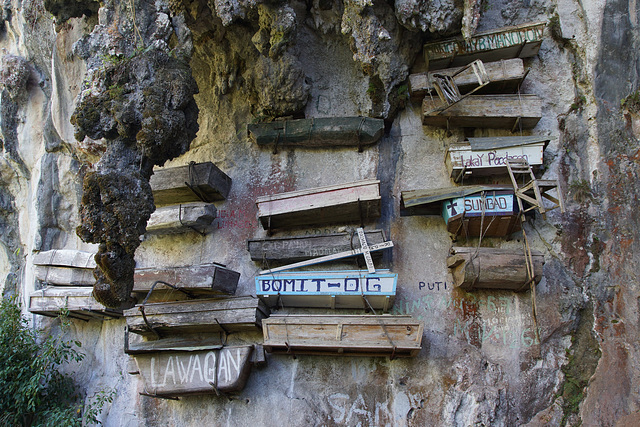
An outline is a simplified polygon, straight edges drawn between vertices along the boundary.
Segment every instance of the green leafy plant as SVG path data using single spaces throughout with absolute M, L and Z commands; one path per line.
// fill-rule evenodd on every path
M 640 110 L 640 89 L 635 91 L 630 94 L 625 98 L 621 100 L 621 107 L 624 108 L 633 113 L 638 113 Z
M 99 413 L 104 403 L 112 401 L 114 393 L 97 393 L 87 405 L 80 404 L 80 396 L 71 377 L 60 372 L 60 367 L 72 361 L 79 362 L 85 356 L 78 350 L 82 344 L 78 341 L 67 341 L 30 328 L 26 321 L 21 315 L 20 307 L 11 299 L 1 299 L 0 304 L 0 425 L 15 426 L 81 426 L 84 418 L 86 422 L 96 424 Z M 61 317 L 63 331 L 68 325 L 68 318 Z

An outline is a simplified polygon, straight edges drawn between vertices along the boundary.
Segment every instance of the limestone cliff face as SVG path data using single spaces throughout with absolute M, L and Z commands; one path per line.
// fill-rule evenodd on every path
M 447 1 L 310 0 L 306 2 L 265 2 L 257 0 L 124 2 L 13 0 L 0 5 L 0 287 L 4 295 L 18 294 L 26 309 L 29 293 L 43 285 L 34 278 L 32 255 L 38 251 L 67 248 L 98 252 L 97 296 L 113 306 L 129 299 L 133 268 L 221 262 L 242 274 L 236 295 L 255 295 L 253 276 L 263 267 L 250 260 L 244 241 L 266 235 L 256 219 L 256 196 L 372 178 L 381 180 L 383 214 L 374 227 L 383 229 L 396 246 L 377 266 L 399 273 L 398 294 L 391 314 L 411 314 L 424 323 L 423 351 L 414 359 L 269 356 L 267 367 L 253 370 L 246 388 L 234 399 L 194 396 L 171 402 L 142 396 L 142 381 L 126 373 L 128 357 L 122 352 L 124 320 L 74 322 L 72 333 L 88 355 L 73 373 L 87 393 L 114 387 L 119 393 L 102 415 L 105 425 L 191 425 L 206 420 L 213 425 L 541 425 L 633 425 L 639 424 L 638 303 L 638 142 L 640 124 L 638 7 L 635 3 L 616 0 L 579 2 Z M 530 71 L 520 91 L 543 98 L 543 117 L 531 134 L 553 137 L 545 152 L 544 178 L 559 179 L 568 210 L 530 219 L 524 226 L 532 248 L 544 252 L 546 263 L 536 297 L 538 336 L 529 293 L 454 290 L 445 259 L 452 242 L 440 218 L 399 216 L 399 191 L 453 185 L 443 161 L 447 145 L 469 136 L 504 136 L 507 131 L 452 129 L 452 133 L 422 124 L 421 106 L 407 97 L 406 82 L 409 73 L 423 71 L 422 43 L 463 32 L 481 31 L 538 20 L 549 22 L 539 55 L 524 62 Z M 212 161 L 234 180 L 228 199 L 219 204 L 213 233 L 140 237 L 154 207 L 148 181 L 155 165 L 183 165 L 192 161 Z M 385 118 L 387 131 L 381 142 L 359 153 L 352 149 L 261 149 L 247 138 L 246 124 L 281 117 L 322 117 L 355 115 Z M 519 249 L 522 236 L 516 233 L 510 242 L 493 237 L 482 244 Z M 230 335 L 231 343 L 262 342 L 259 333 Z M 303 234 L 337 231 L 340 226 L 297 230 Z M 33 316 L 33 324 L 55 328 L 56 322 Z M 477 238 L 457 243 L 477 246 Z M 345 262 L 330 268 L 354 268 Z

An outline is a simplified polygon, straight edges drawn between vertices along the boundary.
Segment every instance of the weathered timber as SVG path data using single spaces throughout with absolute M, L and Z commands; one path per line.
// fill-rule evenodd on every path
M 216 217 L 216 208 L 213 204 L 200 202 L 193 202 L 195 203 L 181 204 L 157 208 L 151 215 L 147 223 L 146 233 L 156 235 L 182 233 L 188 231 L 192 231 L 205 232 L 211 230 L 213 221 Z
M 429 215 L 438 216 L 442 215 L 442 211 L 443 203 L 448 200 L 476 194 L 484 192 L 505 191 L 513 191 L 512 185 L 469 185 L 465 186 L 460 186 L 430 189 L 406 190 L 401 192 L 401 216 L 422 215 Z
M 476 94 L 499 93 L 514 93 L 519 87 L 526 75 L 522 59 L 517 58 L 506 60 L 484 63 L 485 70 L 490 81 L 487 85 L 475 92 Z M 419 101 L 430 93 L 435 96 L 435 90 L 432 83 L 429 72 L 412 74 L 409 77 L 409 88 L 412 99 Z M 478 85 L 477 78 L 472 70 L 466 70 L 455 76 L 454 81 L 463 95 Z M 457 67 L 437 71 L 437 73 L 451 76 L 459 72 L 464 67 Z
M 247 247 L 253 261 L 282 262 L 290 262 L 301 261 L 321 256 L 331 255 L 351 250 L 358 247 L 359 243 L 357 234 L 344 232 L 327 234 L 286 237 L 280 237 L 261 239 L 252 239 L 247 241 Z M 384 232 L 380 230 L 365 231 L 367 241 L 370 245 L 383 243 L 385 239 Z M 374 252 L 371 256 L 383 254 L 380 252 Z
M 95 253 L 83 251 L 66 249 L 57 249 L 35 253 L 33 256 L 33 264 L 36 265 L 57 266 L 64 267 L 73 267 L 91 269 L 95 268 L 96 264 L 94 259 Z
M 53 285 L 72 286 L 92 286 L 96 280 L 93 274 L 93 269 L 83 268 L 76 268 L 52 266 L 40 265 L 35 265 L 35 275 L 37 279 L 45 283 Z
M 445 40 L 425 44 L 423 48 L 424 56 L 428 69 L 432 70 L 465 65 L 479 58 L 485 62 L 498 61 L 502 59 L 534 57 L 538 52 L 543 39 L 545 25 L 544 21 L 503 28 L 477 34 L 467 40 L 461 36 Z
M 122 310 L 106 308 L 95 300 L 92 295 L 92 287 L 48 287 L 41 290 L 36 291 L 31 294 L 29 300 L 29 311 L 33 313 L 51 317 L 57 317 L 62 312 L 68 312 L 69 317 L 85 320 L 94 319 L 104 319 L 117 318 L 122 316 Z
M 150 180 L 154 198 L 155 206 L 193 202 L 197 201 L 210 202 L 226 199 L 230 190 L 232 179 L 210 162 L 205 162 L 156 170 Z
M 507 175 L 506 161 L 510 159 L 526 159 L 532 167 L 538 167 L 542 165 L 544 148 L 550 140 L 550 137 L 528 136 L 523 137 L 506 137 L 470 138 L 473 143 L 466 141 L 450 145 L 447 151 L 446 163 L 451 172 L 451 176 L 457 182 L 466 177 L 474 176 Z
M 259 299 L 252 297 L 231 297 L 222 299 L 198 299 L 179 301 L 149 303 L 137 306 L 124 312 L 129 330 L 134 333 L 150 337 L 172 334 L 208 332 L 233 332 L 259 329 L 263 318 L 269 315 L 269 309 Z M 146 323 L 142 315 L 143 309 L 151 329 Z
M 241 391 L 245 385 L 251 369 L 251 356 L 255 347 L 249 346 L 226 347 L 216 350 L 212 349 L 191 351 L 162 351 L 154 353 L 138 354 L 135 358 L 138 369 L 144 381 L 145 394 L 160 397 L 207 394 L 232 393 Z
M 535 95 L 527 94 L 508 94 L 506 95 L 471 95 L 443 110 L 447 106 L 437 97 L 425 97 L 423 101 L 423 124 L 432 126 L 445 127 L 458 127 L 497 128 L 514 130 L 523 129 L 532 129 L 542 117 L 542 100 Z
M 384 123 L 382 119 L 378 119 L 366 117 L 333 117 L 275 121 L 267 123 L 248 124 L 248 132 L 251 138 L 259 145 L 272 145 L 277 146 L 281 145 L 294 146 L 323 147 L 328 146 L 362 146 L 376 143 L 381 137 L 384 130 Z
M 444 202 L 442 213 L 449 232 L 457 236 L 473 236 L 496 237 L 506 236 L 521 229 L 521 220 L 518 207 L 512 191 L 493 191 L 456 198 Z
M 383 356 L 400 357 L 415 356 L 420 351 L 423 328 L 422 324 L 414 320 L 411 316 L 369 315 L 360 316 L 355 315 L 328 316 L 324 315 L 284 315 L 267 318 L 263 323 L 264 347 L 269 352 L 294 354 L 344 355 L 359 356 Z
M 264 274 L 255 278 L 256 294 L 267 306 L 290 307 L 344 308 L 380 309 L 386 312 L 393 304 L 396 292 L 397 274 L 391 273 L 387 270 L 379 270 L 373 274 L 365 270 L 346 271 L 317 271 Z
M 144 268 L 136 269 L 134 273 L 134 285 L 133 292 L 142 292 L 147 293 L 156 281 L 161 281 L 166 282 L 178 288 L 186 290 L 193 295 L 222 294 L 231 295 L 235 294 L 240 275 L 240 273 L 216 264 L 204 264 L 191 266 L 175 267 L 153 268 Z M 172 291 L 174 290 L 159 283 L 154 289 L 154 292 Z
M 455 285 L 465 290 L 480 289 L 501 289 L 517 291 L 528 290 L 531 282 L 535 284 L 539 283 L 543 275 L 544 255 L 540 252 L 532 250 L 533 277 L 528 276 L 525 253 L 523 249 L 509 249 L 462 247 L 453 247 L 447 260 L 447 265 L 451 270 Z
M 378 180 L 366 180 L 352 183 L 315 188 L 259 197 L 256 202 L 258 209 L 258 215 L 263 228 L 269 230 L 280 228 L 308 225 L 320 225 L 360 221 L 368 221 L 379 217 L 381 210 L 381 200 Z

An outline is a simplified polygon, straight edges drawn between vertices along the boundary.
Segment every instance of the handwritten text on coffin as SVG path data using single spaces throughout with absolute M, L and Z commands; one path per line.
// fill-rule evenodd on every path
M 443 204 L 443 216 L 447 222 L 450 218 L 464 213 L 465 216 L 481 216 L 484 210 L 484 215 L 509 215 L 514 213 L 513 194 L 492 194 L 485 194 L 484 198 L 480 194 L 447 200 Z

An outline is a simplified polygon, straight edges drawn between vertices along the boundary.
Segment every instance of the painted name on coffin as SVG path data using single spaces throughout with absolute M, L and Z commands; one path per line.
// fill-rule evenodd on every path
M 458 155 L 452 155 L 452 162 L 455 167 L 463 167 L 467 168 L 482 167 L 486 167 L 505 166 L 507 160 L 518 159 L 523 159 L 530 163 L 528 155 L 523 153 L 513 154 L 507 151 L 501 152 L 492 151 L 487 153 L 471 153 L 467 155 L 462 154 Z
M 490 194 L 485 194 L 484 198 L 480 195 L 474 195 L 448 200 L 443 203 L 443 217 L 447 220 L 450 218 L 463 213 L 467 216 L 479 216 L 483 213 L 492 215 L 507 214 L 514 214 L 513 194 L 507 194 L 498 195 Z
M 186 352 L 161 352 L 150 355 L 142 355 L 136 356 L 137 363 L 144 378 L 147 389 L 155 394 L 169 394 L 192 393 L 214 392 L 213 386 L 220 390 L 236 390 L 243 386 L 245 367 L 249 361 L 252 347 L 232 347 L 219 350 L 209 350 Z
M 544 31 L 544 25 L 533 27 L 525 28 L 499 33 L 489 34 L 472 38 L 468 40 L 457 40 L 425 46 L 427 53 L 430 58 L 452 54 L 455 52 L 461 54 L 509 47 L 528 42 L 537 42 L 543 39 Z
M 300 272 L 292 273 L 256 276 L 256 292 L 261 295 L 294 294 L 322 295 L 331 294 L 395 294 L 397 275 L 393 273 L 335 272 Z

